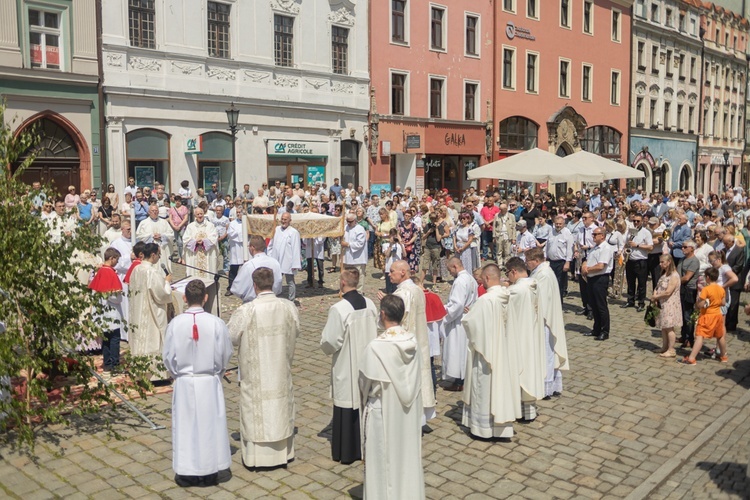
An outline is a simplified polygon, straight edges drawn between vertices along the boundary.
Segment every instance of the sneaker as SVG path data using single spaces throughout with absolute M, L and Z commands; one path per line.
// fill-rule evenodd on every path
M 721 363 L 727 363 L 728 361 L 728 356 L 724 355 L 725 356 L 721 356 L 718 358 Z

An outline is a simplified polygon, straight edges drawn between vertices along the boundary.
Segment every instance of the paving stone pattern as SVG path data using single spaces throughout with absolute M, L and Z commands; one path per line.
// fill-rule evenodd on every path
M 540 415 L 533 423 L 515 425 L 516 434 L 509 443 L 473 439 L 461 425 L 461 394 L 438 389 L 438 418 L 429 423 L 435 431 L 423 438 L 423 460 L 427 498 L 619 498 L 649 496 L 653 498 L 749 498 L 750 484 L 746 471 L 750 445 L 750 397 L 750 337 L 747 317 L 742 317 L 740 334 L 729 334 L 729 364 L 702 359 L 693 367 L 658 358 L 651 350 L 660 345 L 660 333 L 645 327 L 642 314 L 613 304 L 611 340 L 600 342 L 581 335 L 592 323 L 573 313 L 579 309 L 576 293 L 565 299 L 571 371 L 564 374 L 564 396 L 540 403 Z M 362 497 L 362 463 L 344 466 L 330 461 L 329 426 L 332 410 L 329 392 L 330 359 L 321 352 L 318 341 L 330 306 L 338 300 L 334 275 L 328 274 L 325 288 L 306 289 L 303 275 L 298 276 L 301 326 L 293 370 L 296 404 L 296 458 L 287 468 L 253 473 L 242 466 L 239 451 L 239 389 L 234 375 L 224 385 L 233 458 L 232 479 L 216 487 L 186 490 L 175 486 L 171 464 L 171 395 L 159 395 L 137 403 L 148 416 L 167 429 L 154 431 L 121 406 L 109 411 L 116 419 L 115 429 L 124 439 L 110 439 L 97 419 L 81 421 L 70 427 L 50 427 L 41 434 L 34 459 L 0 447 L 0 496 L 28 499 L 56 498 L 235 498 L 317 498 Z M 384 282 L 368 274 L 365 293 L 373 299 Z M 222 296 L 222 315 L 226 321 L 239 302 Z M 702 432 L 714 422 L 726 420 L 712 436 Z M 443 284 L 438 293 L 447 297 L 449 284 Z M 685 457 L 692 444 L 696 451 Z

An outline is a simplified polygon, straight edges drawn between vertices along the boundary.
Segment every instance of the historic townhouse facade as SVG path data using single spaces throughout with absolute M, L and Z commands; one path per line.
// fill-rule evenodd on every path
M 696 144 L 699 124 L 702 60 L 701 21 L 700 1 L 695 0 L 636 0 L 634 8 L 632 46 L 632 83 L 630 109 L 630 145 L 629 164 L 645 172 L 647 178 L 638 182 L 647 192 L 695 189 L 696 171 Z
M 103 3 L 102 43 L 109 166 L 113 183 L 122 191 L 129 176 L 135 177 L 139 186 L 161 181 L 174 193 L 185 179 L 195 188 L 217 183 L 226 194 L 248 182 L 255 190 L 268 180 L 306 185 L 317 181 L 331 183 L 337 176 L 344 182 L 363 183 L 368 179 L 367 154 L 363 144 L 369 110 L 367 32 L 367 2 L 360 0 L 175 1 L 155 0 L 109 0 Z M 232 137 L 228 132 L 227 112 L 232 104 L 240 111 L 236 140 L 236 180 L 232 168 Z
M 700 134 L 698 141 L 698 169 L 696 190 L 703 193 L 716 192 L 727 185 L 733 186 L 739 183 L 745 139 L 745 117 L 747 74 L 748 63 L 746 58 L 748 35 L 748 21 L 743 16 L 711 3 L 705 3 L 701 20 L 701 26 L 704 32 L 703 84 Z
M 0 97 L 7 102 L 6 121 L 16 134 L 33 125 L 41 137 L 36 160 L 26 172 L 24 178 L 29 183 L 35 181 L 52 182 L 60 194 L 65 194 L 69 185 L 73 185 L 79 191 L 101 184 L 100 104 L 98 90 L 98 68 L 95 0 L 43 0 L 3 0 L 0 4 Z
M 371 169 L 370 182 L 373 190 L 411 187 L 416 190 L 445 188 L 455 195 L 470 184 L 466 177 L 466 172 L 488 161 L 488 135 L 491 128 L 490 103 L 492 98 L 493 18 L 492 3 L 488 0 L 469 2 L 457 0 L 392 0 L 371 2 L 372 10 L 370 16 L 371 100 L 370 132 L 368 140 Z
M 631 18 L 632 0 L 497 0 L 495 4 L 497 38 L 494 53 L 494 85 L 492 158 L 499 159 L 536 146 L 564 156 L 583 149 L 626 164 L 628 146 Z M 501 190 L 518 189 L 519 185 L 500 182 Z M 565 190 L 565 185 L 557 185 L 558 192 Z

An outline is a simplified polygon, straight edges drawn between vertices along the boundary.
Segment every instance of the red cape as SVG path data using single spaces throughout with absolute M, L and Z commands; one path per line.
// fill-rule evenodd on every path
M 446 316 L 445 308 L 439 296 L 433 292 L 425 289 L 426 313 L 426 319 L 428 323 L 441 320 Z
M 480 297 L 486 293 L 486 290 L 483 285 L 479 285 L 478 288 L 478 297 Z
M 126 274 L 124 278 L 124 283 L 129 284 L 131 275 L 134 269 L 141 263 L 141 259 L 136 259 L 132 261 L 131 265 Z
M 94 291 L 104 293 L 122 291 L 122 286 L 118 276 L 112 267 L 106 266 L 101 266 L 90 283 L 89 288 Z

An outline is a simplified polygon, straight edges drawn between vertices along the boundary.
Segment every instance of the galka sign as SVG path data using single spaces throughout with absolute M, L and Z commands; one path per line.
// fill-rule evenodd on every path
M 268 155 L 280 157 L 291 156 L 303 156 L 324 157 L 328 156 L 328 142 L 300 141 L 276 141 L 268 140 Z

